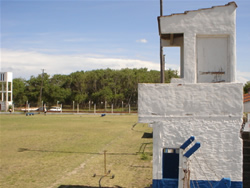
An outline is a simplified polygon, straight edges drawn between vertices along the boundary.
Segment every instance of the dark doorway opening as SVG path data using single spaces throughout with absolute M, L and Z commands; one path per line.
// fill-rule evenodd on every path
M 178 179 L 179 171 L 179 149 L 177 149 L 167 148 L 163 150 L 163 178 Z

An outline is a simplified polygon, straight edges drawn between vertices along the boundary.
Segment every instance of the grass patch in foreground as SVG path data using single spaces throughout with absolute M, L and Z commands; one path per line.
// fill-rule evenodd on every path
M 137 124 L 132 131 L 132 127 L 137 121 L 137 116 L 131 115 L 114 116 L 110 115 L 103 117 L 95 115 L 37 115 L 33 116 L 17 115 L 0 115 L 1 123 L 1 141 L 0 145 L 1 153 L 1 174 L 0 183 L 1 187 L 9 187 L 42 188 L 47 187 L 56 188 L 65 185 L 73 185 L 99 187 L 99 177 L 91 177 L 95 173 L 102 176 L 104 172 L 104 160 L 103 151 L 107 149 L 107 170 L 111 170 L 111 174 L 115 174 L 115 179 L 104 178 L 101 182 L 102 186 L 114 187 L 116 185 L 123 187 L 146 187 L 152 182 L 152 139 L 142 139 L 143 132 L 153 132 L 146 124 Z M 146 152 L 146 159 L 142 161 L 140 152 Z

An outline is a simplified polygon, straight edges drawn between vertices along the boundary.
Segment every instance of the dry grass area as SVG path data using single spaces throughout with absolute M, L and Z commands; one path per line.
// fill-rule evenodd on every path
M 152 138 L 142 138 L 144 133 L 151 133 L 152 129 L 145 124 L 137 124 L 137 115 L 108 115 L 104 117 L 97 115 L 40 115 L 28 116 L 11 114 L 13 115 L 0 115 L 1 125 L 1 138 L 0 147 L 1 151 L 0 182 L 0 187 L 51 188 L 70 188 L 99 187 L 99 183 L 103 187 L 149 187 L 152 182 Z M 110 176 L 105 177 L 101 179 L 104 174 L 104 150 L 106 150 L 106 171 L 111 170 Z M 96 174 L 95 178 L 92 174 Z M 110 178 L 114 175 L 113 179 Z

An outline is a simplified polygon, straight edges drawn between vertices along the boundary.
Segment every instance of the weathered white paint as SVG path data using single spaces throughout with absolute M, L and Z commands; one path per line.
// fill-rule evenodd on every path
M 162 179 L 162 148 L 178 148 L 191 135 L 195 136 L 197 141 L 201 142 L 201 147 L 194 155 L 190 157 L 190 163 L 191 179 L 198 180 L 219 180 L 224 177 L 229 177 L 233 181 L 242 181 L 242 144 L 239 135 L 239 129 L 241 122 L 241 118 L 231 118 L 230 120 L 227 118 L 219 120 L 215 118 L 204 118 L 200 119 L 196 118 L 173 118 L 169 121 L 155 122 L 153 132 L 154 141 L 153 150 L 154 154 L 153 163 L 154 166 L 153 171 L 153 179 Z
M 197 42 L 197 81 L 198 83 L 211 82 L 215 83 L 218 82 L 224 82 L 227 80 L 228 70 L 227 64 L 228 62 L 228 36 L 221 36 L 213 37 L 209 36 L 209 37 L 202 36 L 196 38 Z
M 219 117 L 231 117 L 233 116 L 242 117 L 243 106 L 242 101 L 243 101 L 242 88 L 242 83 L 221 83 L 211 84 L 209 83 L 203 84 L 139 84 L 138 89 L 139 121 L 150 123 L 161 120 L 165 120 L 171 117 L 212 117 L 210 116 Z
M 197 141 L 201 142 L 201 148 L 191 158 L 191 162 L 190 166 L 191 172 L 191 179 L 202 180 L 219 180 L 223 177 L 229 177 L 233 181 L 242 181 L 242 142 L 239 135 L 242 122 L 243 104 L 242 84 L 236 83 L 222 83 L 212 84 L 206 83 L 204 84 L 139 84 L 139 122 L 144 123 L 151 123 L 153 130 L 153 179 L 162 179 L 162 152 L 163 148 L 178 148 L 191 136 L 195 136 Z
M 176 14 L 165 16 L 158 17 L 159 27 L 159 32 L 162 37 L 161 38 L 163 46 L 180 46 L 182 54 L 181 61 L 181 75 L 182 79 L 173 79 L 172 82 L 175 83 L 198 83 L 197 78 L 199 74 L 197 70 L 197 60 L 199 63 L 199 54 L 197 54 L 197 38 L 204 37 L 214 38 L 215 37 L 227 37 L 227 48 L 218 48 L 218 54 L 225 54 L 225 49 L 227 55 L 226 59 L 221 56 L 209 56 L 209 62 L 218 62 L 222 59 L 225 70 L 225 82 L 235 82 L 236 58 L 236 34 L 235 27 L 236 13 L 236 9 L 237 5 L 233 2 L 223 6 L 217 6 L 212 8 L 186 12 L 183 14 Z M 177 34 L 181 33 L 184 37 L 182 38 L 178 37 L 173 39 L 172 44 L 169 39 L 164 39 L 163 35 Z M 204 72 L 212 72 L 219 71 L 215 63 L 211 63 Z M 219 44 L 210 43 L 207 47 L 212 50 Z M 211 82 L 211 78 L 206 79 L 202 79 L 201 82 Z

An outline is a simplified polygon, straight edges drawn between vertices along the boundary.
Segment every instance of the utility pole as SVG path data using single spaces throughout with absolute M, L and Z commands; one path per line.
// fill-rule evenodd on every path
M 163 2 L 162 1 L 164 0 L 160 0 L 160 16 L 163 16 Z
M 42 69 L 42 80 L 41 84 L 40 93 L 39 104 L 40 102 L 39 107 L 42 103 L 42 94 L 43 84 L 44 74 L 44 70 L 46 69 Z
M 163 49 L 161 37 L 161 33 L 160 35 L 160 62 L 161 78 L 161 83 L 164 83 L 165 81 L 165 73 L 164 75 L 165 71 L 165 59 L 163 53 Z M 163 0 L 160 0 L 160 16 L 163 16 Z

